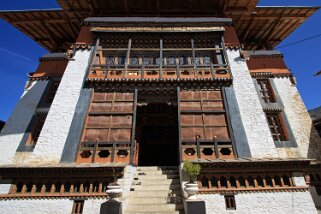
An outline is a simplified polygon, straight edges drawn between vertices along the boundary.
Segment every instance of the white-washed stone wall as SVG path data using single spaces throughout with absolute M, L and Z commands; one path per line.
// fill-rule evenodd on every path
M 73 58 L 69 61 L 56 94 L 50 109 L 34 150 L 28 161 L 30 163 L 37 163 L 58 164 L 60 160 L 67 137 L 72 120 L 83 83 L 90 56 L 90 51 L 86 50 L 78 50 Z
M 217 194 L 210 194 L 198 195 L 198 198 L 205 200 L 206 206 L 206 214 L 224 213 L 253 214 L 270 214 L 274 213 L 283 214 L 316 214 L 317 212 L 312 200 L 310 193 L 307 191 L 305 192 L 282 192 L 260 193 L 240 193 L 235 196 L 236 206 L 236 210 L 226 210 L 225 200 L 223 195 Z
M 118 183 L 121 184 L 123 192 L 122 194 L 124 198 L 129 196 L 131 186 L 134 179 L 135 173 L 137 169 L 137 167 L 130 165 L 126 165 L 124 169 L 124 174 L 123 178 L 118 180 Z
M 235 90 L 235 94 L 238 104 L 243 124 L 245 130 L 251 153 L 252 157 L 260 158 L 261 157 L 278 157 L 275 149 L 275 145 L 266 120 L 265 114 L 262 107 L 251 76 L 245 60 L 240 57 L 239 50 L 232 50 L 228 49 L 227 54 L 233 77 L 233 86 Z
M 303 176 L 303 173 L 298 172 L 294 172 L 293 174 L 292 172 L 292 179 L 295 186 L 307 186 L 307 185 Z
M 0 164 L 9 164 L 13 163 L 15 154 L 18 147 L 34 114 L 37 106 L 46 87 L 49 81 L 40 80 L 42 81 L 33 81 L 30 86 L 26 88 L 18 103 L 10 117 L 6 123 L 0 135 L 0 145 L 1 149 L 0 154 Z
M 122 187 L 122 196 L 121 200 L 123 203 L 122 205 L 124 209 L 127 205 L 128 201 L 128 197 L 130 193 L 130 189 L 134 180 L 135 172 L 137 171 L 137 167 L 131 165 L 127 165 L 124 169 L 124 175 L 122 179 L 118 179 L 117 183 L 119 183 Z
M 316 130 L 312 125 L 312 121 L 309 115 L 298 91 L 296 85 L 292 84 L 289 78 L 274 78 L 272 81 L 278 93 L 282 103 L 284 107 L 284 111 L 293 134 L 296 141 L 298 145 L 300 154 L 302 158 L 316 158 L 321 160 L 321 140 Z M 294 152 L 288 151 L 286 156 L 294 156 Z
M 10 189 L 11 183 L 11 179 L 10 181 L 8 180 L 0 180 L 0 194 L 8 194 Z
M 0 200 L 0 213 L 7 214 L 61 214 L 70 214 L 72 210 L 73 205 L 73 201 L 68 199 L 32 199 L 28 200 Z
M 87 199 L 89 200 L 85 200 L 84 203 L 83 214 L 99 214 L 100 212 L 100 210 L 101 204 L 107 201 L 107 199 Z

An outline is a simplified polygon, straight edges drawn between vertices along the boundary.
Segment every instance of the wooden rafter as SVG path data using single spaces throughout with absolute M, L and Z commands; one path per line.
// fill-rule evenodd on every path
M 129 16 L 130 13 L 128 5 L 128 0 L 123 0 L 124 9 L 127 15 Z
M 103 10 L 113 1 L 93 0 L 57 0 L 64 10 L 11 11 L 0 12 L 0 17 L 13 25 L 36 41 L 47 49 L 52 50 L 61 49 L 56 45 L 61 45 L 66 46 L 67 43 L 61 41 L 68 41 L 74 42 L 79 31 L 80 22 L 89 16 L 128 16 L 132 14 L 146 16 L 175 16 L 213 16 L 213 13 L 221 14 L 218 11 L 222 11 L 225 17 L 229 17 L 233 19 L 240 41 L 245 44 L 245 46 L 253 48 L 265 44 L 269 44 L 274 47 L 294 30 L 318 9 L 317 7 L 254 7 L 258 0 L 242 0 L 238 1 L 234 0 L 220 1 L 216 1 L 216 4 L 209 1 L 206 8 L 201 1 L 193 0 L 187 0 L 183 7 L 171 7 L 168 1 L 155 0 L 144 9 L 144 5 L 136 6 L 132 8 L 132 0 L 124 0 L 119 2 L 119 7 L 109 7 L 114 9 Z M 47 35 L 49 31 L 53 33 L 52 38 Z M 250 43 L 248 38 L 255 42 Z M 179 2 L 184 0 L 172 0 Z M 144 1 L 136 1 L 140 4 Z M 215 10 L 212 9 L 215 5 Z M 284 25 L 289 22 L 289 25 Z

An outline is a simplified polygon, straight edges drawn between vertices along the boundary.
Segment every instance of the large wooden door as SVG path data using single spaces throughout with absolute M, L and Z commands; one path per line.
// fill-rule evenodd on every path
M 178 109 L 179 121 L 179 130 L 180 152 L 181 160 L 212 159 L 221 159 L 234 158 L 234 153 L 228 126 L 227 117 L 224 106 L 222 91 L 219 89 L 213 90 L 215 89 L 206 90 L 202 89 L 189 89 L 181 90 L 178 87 L 178 101 L 179 105 Z
M 130 163 L 134 161 L 134 156 L 135 144 L 134 146 L 135 121 L 137 97 L 137 91 L 131 92 L 121 92 L 116 91 L 112 92 L 107 92 L 103 93 L 99 92 L 94 92 L 89 109 L 83 134 L 81 143 L 77 157 L 76 163 L 95 163 L 118 162 Z

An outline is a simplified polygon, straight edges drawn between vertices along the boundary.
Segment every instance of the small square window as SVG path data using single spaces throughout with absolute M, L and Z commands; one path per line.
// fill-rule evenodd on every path
M 236 210 L 235 196 L 233 195 L 225 195 L 224 197 L 225 199 L 226 209 L 229 210 Z
M 83 212 L 84 200 L 75 200 L 73 206 L 72 210 L 72 214 L 82 214 Z

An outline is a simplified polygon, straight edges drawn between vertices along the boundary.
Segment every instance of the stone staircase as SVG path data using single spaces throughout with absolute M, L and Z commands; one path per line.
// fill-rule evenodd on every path
M 154 214 L 158 213 L 165 214 L 184 214 L 183 199 L 182 201 L 180 182 L 179 178 L 178 167 L 169 167 L 171 166 L 161 167 L 153 166 L 151 167 L 139 167 L 137 169 L 129 196 L 127 205 L 125 209 L 125 214 Z

